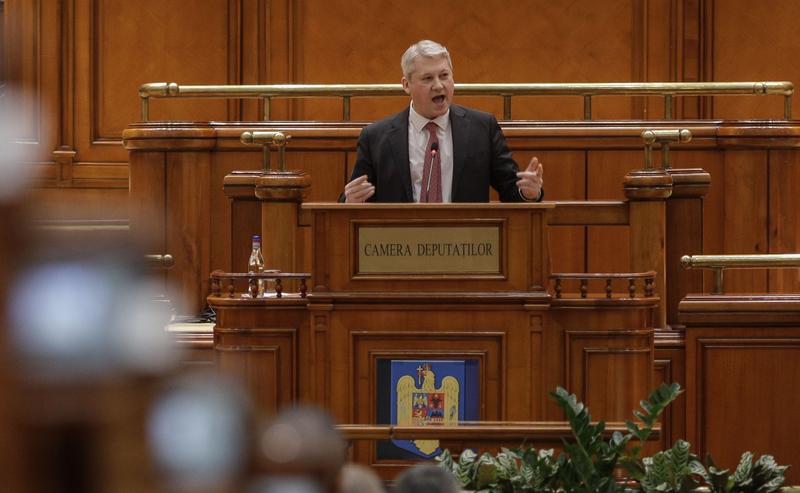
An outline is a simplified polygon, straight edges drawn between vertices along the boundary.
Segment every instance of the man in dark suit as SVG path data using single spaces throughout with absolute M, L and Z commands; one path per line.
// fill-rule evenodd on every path
M 424 40 L 411 46 L 401 58 L 403 88 L 411 97 L 410 108 L 367 126 L 359 137 L 357 159 L 351 180 L 345 187 L 343 198 L 346 202 L 489 202 L 489 185 L 497 190 L 503 202 L 540 201 L 543 195 L 542 165 L 534 156 L 525 171 L 520 171 L 509 150 L 501 129 L 493 115 L 451 104 L 454 88 L 451 59 L 445 47 L 432 41 Z

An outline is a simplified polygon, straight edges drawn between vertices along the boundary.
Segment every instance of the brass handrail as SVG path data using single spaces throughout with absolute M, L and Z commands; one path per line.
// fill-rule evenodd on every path
M 602 95 L 616 95 L 665 96 L 665 119 L 672 119 L 673 97 L 699 95 L 707 96 L 728 95 L 784 95 L 784 119 L 791 120 L 791 100 L 794 85 L 788 81 L 761 81 L 757 82 L 659 82 L 625 83 L 531 83 L 523 84 L 499 83 L 477 84 L 473 83 L 455 84 L 456 94 L 470 96 L 498 96 L 504 99 L 504 119 L 511 120 L 511 96 L 582 96 L 584 100 L 584 120 L 591 120 L 591 97 Z M 343 120 L 349 121 L 351 97 L 380 96 L 401 96 L 405 94 L 400 84 L 288 84 L 266 85 L 180 85 L 175 82 L 144 83 L 139 89 L 143 122 L 149 120 L 149 98 L 154 97 L 250 98 L 261 98 L 264 102 L 263 120 L 271 120 L 271 98 L 341 97 L 343 106 Z
M 171 269 L 174 265 L 174 259 L 172 255 L 168 254 L 159 255 L 157 254 L 149 254 L 145 256 L 145 261 L 148 267 L 155 269 L 162 269 L 166 270 Z
M 492 421 L 472 422 L 463 421 L 453 426 L 427 426 L 364 424 L 341 424 L 336 426 L 337 431 L 348 441 L 361 440 L 417 439 L 466 440 L 472 442 L 498 442 L 513 440 L 557 441 L 572 435 L 572 431 L 568 422 L 547 422 L 543 421 L 535 422 Z M 606 422 L 602 436 L 609 437 L 614 433 L 627 431 L 626 424 L 622 422 Z M 653 440 L 660 439 L 662 430 L 660 425 L 656 425 L 648 439 Z
M 669 148 L 670 142 L 677 142 L 686 143 L 691 141 L 692 137 L 691 131 L 687 129 L 648 129 L 641 132 L 641 137 L 645 145 L 645 161 L 644 170 L 653 170 L 652 159 L 652 151 L 654 143 L 661 143 L 662 147 L 662 169 L 666 169 L 670 168 L 669 159 Z
M 276 146 L 279 150 L 279 171 L 285 171 L 285 148 L 289 140 L 291 140 L 291 136 L 281 132 L 263 132 L 257 131 L 253 132 L 247 131 L 240 134 L 240 141 L 245 144 L 252 145 L 261 145 L 263 148 L 263 168 L 264 172 L 268 172 L 270 168 L 270 146 Z
M 698 268 L 712 269 L 714 273 L 714 284 L 712 294 L 723 294 L 723 270 L 727 268 L 764 268 L 768 269 L 777 268 L 800 268 L 800 254 L 751 254 L 749 255 L 696 255 L 692 256 L 686 255 L 681 258 L 681 264 L 685 269 Z

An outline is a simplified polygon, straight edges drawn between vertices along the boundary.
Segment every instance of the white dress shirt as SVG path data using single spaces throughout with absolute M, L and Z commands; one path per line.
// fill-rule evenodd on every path
M 418 202 L 423 184 L 423 176 L 424 160 L 429 138 L 429 132 L 424 128 L 429 121 L 433 121 L 437 126 L 437 136 L 439 143 L 439 150 L 438 157 L 441 167 L 442 203 L 451 203 L 453 172 L 453 146 L 452 131 L 449 116 L 449 111 L 433 120 L 426 119 L 415 111 L 412 103 L 410 108 L 408 133 L 409 153 L 409 161 L 413 196 L 414 202 Z

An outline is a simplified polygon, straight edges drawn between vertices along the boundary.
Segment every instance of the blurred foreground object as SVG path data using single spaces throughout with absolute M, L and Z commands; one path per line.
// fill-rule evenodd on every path
M 460 488 L 454 476 L 448 471 L 440 467 L 430 463 L 423 463 L 409 468 L 397 477 L 394 491 L 397 493 L 415 493 L 419 492 L 436 493 L 460 493 Z
M 139 256 L 121 245 L 94 245 L 88 246 L 51 244 L 45 239 L 29 236 L 32 245 L 15 253 L 18 268 L 6 294 L 7 332 L 15 370 L 14 379 L 17 386 L 17 412 L 12 424 L 22 435 L 27 450 L 24 467 L 25 487 L 20 491 L 41 492 L 79 491 L 86 492 L 160 491 L 144 429 L 158 377 L 174 369 L 177 355 L 164 330 L 170 313 L 152 299 L 153 286 L 147 277 Z
M 215 373 L 196 372 L 167 382 L 162 393 L 153 406 L 148 423 L 148 434 L 155 460 L 170 491 L 240 491 L 242 485 L 238 484 L 246 469 L 248 458 L 248 426 L 250 422 L 246 398 L 236 384 Z
M 12 137 L 13 122 L 11 118 L 18 102 L 10 85 L 5 85 L 0 100 L 0 232 L 0 316 L 0 483 L 5 491 L 23 491 L 26 480 L 23 470 L 25 459 L 29 457 L 26 438 L 16 425 L 16 419 L 20 411 L 18 386 L 13 373 L 13 353 L 7 328 L 9 327 L 6 300 L 18 263 L 16 255 L 26 247 L 22 224 L 22 202 L 31 173 L 22 165 L 23 157 L 20 146 L 14 143 Z
M 384 493 L 385 489 L 379 476 L 370 468 L 361 464 L 349 463 L 344 466 L 341 472 L 340 479 L 340 493 Z
M 127 374 L 158 374 L 171 368 L 177 356 L 163 327 L 169 322 L 170 313 L 163 304 L 153 302 L 159 292 L 155 285 L 140 273 L 136 273 L 130 260 L 116 253 L 101 252 L 96 254 L 88 252 L 86 256 L 37 255 L 28 268 L 19 275 L 9 301 L 13 341 L 19 353 L 18 367 L 25 369 L 28 376 L 37 380 L 59 381 L 103 380 Z
M 265 479 L 259 482 L 253 490 L 257 493 L 298 492 L 296 493 L 333 492 L 338 491 L 340 472 L 346 461 L 346 442 L 335 428 L 335 424 L 330 416 L 322 410 L 316 408 L 299 406 L 285 409 L 269 421 L 258 437 L 257 450 L 256 454 L 258 462 L 256 466 L 258 473 L 264 474 Z
M 8 341 L 14 363 L 18 410 L 11 424 L 20 431 L 27 447 L 24 492 L 167 492 L 216 493 L 240 491 L 249 451 L 247 435 L 249 408 L 236 384 L 212 373 L 177 375 L 179 355 L 165 329 L 172 315 L 168 305 L 157 300 L 161 287 L 153 281 L 144 255 L 125 244 L 53 244 L 45 237 L 34 237 L 33 244 L 19 260 L 20 266 L 5 297 L 8 310 Z

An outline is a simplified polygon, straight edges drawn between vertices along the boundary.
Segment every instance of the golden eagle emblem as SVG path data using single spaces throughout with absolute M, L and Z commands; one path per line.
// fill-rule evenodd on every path
M 417 367 L 417 377 L 420 387 L 413 377 L 409 375 L 402 376 L 398 381 L 396 386 L 397 398 L 397 425 L 402 426 L 418 426 L 437 425 L 454 426 L 458 424 L 459 410 L 459 382 L 455 377 L 449 376 L 442 379 L 441 386 L 437 389 L 435 385 L 435 375 L 430 364 L 426 363 Z M 438 449 L 439 440 L 412 440 L 421 453 L 429 455 Z

